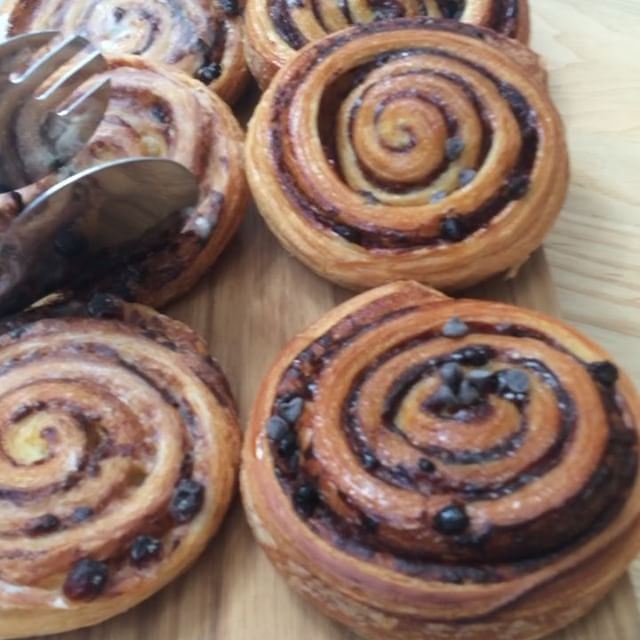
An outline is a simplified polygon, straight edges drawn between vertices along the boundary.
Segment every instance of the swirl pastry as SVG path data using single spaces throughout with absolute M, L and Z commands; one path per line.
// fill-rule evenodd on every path
M 263 96 L 250 123 L 247 141 L 247 170 L 250 185 L 262 215 L 288 251 L 323 276 L 350 288 L 370 287 L 400 279 L 413 279 L 447 290 L 471 285 L 489 276 L 519 266 L 541 242 L 564 201 L 568 177 L 567 154 L 561 121 L 551 102 L 537 57 L 522 45 L 488 31 L 451 21 L 436 21 L 425 18 L 374 23 L 328 36 L 298 54 L 279 74 Z
M 582 615 L 608 590 L 640 549 L 640 481 L 638 475 L 639 395 L 598 346 L 560 322 L 536 312 L 492 302 L 450 299 L 417 283 L 401 282 L 372 290 L 341 305 L 296 338 L 283 351 L 262 385 L 245 440 L 241 478 L 244 502 L 255 535 L 275 565 L 293 587 L 329 615 L 367 638 L 388 640 L 487 640 L 530 640 L 545 635 Z
M 18 200 L 21 206 L 58 179 L 82 169 L 115 159 L 136 156 L 167 157 L 181 163 L 194 172 L 200 183 L 200 199 L 196 207 L 183 211 L 170 225 L 151 232 L 136 245 L 95 257 L 78 269 L 77 279 L 69 285 L 74 292 L 83 296 L 87 289 L 112 292 L 123 298 L 158 307 L 185 293 L 213 263 L 231 238 L 241 221 L 248 195 L 243 166 L 243 133 L 228 106 L 218 97 L 184 74 L 168 72 L 163 66 L 134 56 L 110 58 L 111 99 L 104 119 L 85 149 L 67 166 L 38 183 L 18 192 L 0 195 L 0 220 L 14 216 Z M 82 258 L 82 242 L 69 241 L 56 248 L 71 259 Z
M 57 29 L 64 36 L 80 34 L 111 56 L 134 54 L 156 62 L 161 62 L 198 79 L 230 103 L 236 99 L 244 87 L 248 76 L 242 46 L 241 6 L 234 0 L 92 0 L 80 2 L 73 0 L 5 0 L 0 15 L 7 20 L 6 35 L 13 36 L 32 31 Z
M 240 446 L 240 435 L 233 403 L 225 378 L 199 338 L 185 326 L 142 306 L 125 304 L 101 294 L 82 307 L 79 303 L 39 308 L 1 323 L 0 348 L 2 389 L 0 403 L 0 639 L 47 634 L 90 625 L 120 613 L 156 592 L 193 562 L 222 521 L 232 496 Z
M 279 68 L 294 56 L 296 51 L 308 43 L 313 42 L 328 34 L 352 25 L 365 24 L 399 18 L 414 18 L 424 16 L 456 20 L 478 26 L 486 27 L 504 35 L 526 43 L 529 38 L 529 16 L 527 0 L 372 0 L 365 2 L 326 0 L 248 0 L 245 16 L 245 48 L 247 61 L 252 72 L 262 87 L 266 87 Z

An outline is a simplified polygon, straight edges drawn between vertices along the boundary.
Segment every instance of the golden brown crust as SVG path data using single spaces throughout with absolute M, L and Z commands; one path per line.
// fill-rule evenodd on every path
M 462 11 L 455 7 L 455 2 L 439 2 L 435 0 L 421 0 L 417 2 L 346 2 L 342 4 L 333 0 L 248 0 L 245 15 L 245 54 L 249 68 L 262 88 L 266 88 L 276 72 L 290 60 L 301 47 L 328 34 L 350 26 L 395 18 L 416 18 L 424 15 L 433 18 L 453 18 L 467 24 L 490 28 L 501 34 L 525 43 L 529 41 L 529 8 L 526 0 L 467 0 Z
M 244 61 L 241 6 L 236 0 L 131 0 L 122 3 L 117 0 L 94 0 L 79 2 L 72 0 L 33 0 L 29 2 L 18 0 L 6 0 L 0 12 L 0 24 L 3 17 L 8 21 L 7 35 L 12 36 L 32 31 L 56 29 L 63 37 L 79 33 L 111 56 L 135 54 L 154 62 L 160 62 L 200 80 L 229 103 L 237 99 L 245 86 L 249 75 Z
M 127 250 L 96 260 L 78 272 L 79 280 L 68 285 L 77 295 L 86 295 L 87 291 L 110 291 L 126 299 L 160 307 L 187 292 L 215 261 L 237 229 L 243 217 L 248 195 L 243 164 L 243 132 L 228 106 L 199 82 L 159 64 L 134 56 L 124 56 L 110 59 L 111 96 L 105 118 L 83 151 L 58 173 L 20 191 L 23 203 L 27 204 L 50 185 L 73 172 L 115 159 L 134 156 L 167 157 L 183 164 L 195 174 L 200 186 L 200 199 L 196 206 L 181 213 L 171 228 L 159 234 L 150 233 L 144 242 L 137 243 L 134 254 Z M 17 212 L 15 198 L 10 194 L 0 195 L 0 209 L 8 219 Z
M 326 613 L 367 638 L 394 640 L 482 640 L 493 637 L 509 640 L 534 640 L 562 627 L 586 612 L 617 581 L 640 548 L 640 482 L 638 476 L 638 431 L 640 427 L 640 399 L 628 378 L 614 367 L 603 350 L 571 328 L 543 314 L 487 301 L 449 299 L 416 283 L 400 282 L 367 292 L 334 309 L 287 345 L 262 384 L 245 439 L 241 475 L 243 501 L 256 538 L 291 585 Z M 443 387 L 455 397 L 443 404 Z
M 243 217 L 248 195 L 243 166 L 243 132 L 227 105 L 197 82 L 181 74 L 168 73 L 163 65 L 155 65 L 131 55 L 110 60 L 111 96 L 109 109 L 101 125 L 85 149 L 74 161 L 74 167 L 79 168 L 120 157 L 138 155 L 168 157 L 181 163 L 194 172 L 200 183 L 200 200 L 194 209 L 186 212 L 181 226 L 176 233 L 138 258 L 129 259 L 124 268 L 110 270 L 104 277 L 91 282 L 94 290 L 113 291 L 130 299 L 159 307 L 187 292 L 213 263 L 236 231 Z
M 522 264 L 541 242 L 564 202 L 568 179 L 568 162 L 562 124 L 549 96 L 544 73 L 535 54 L 518 43 L 491 32 L 452 21 L 417 19 L 391 21 L 342 31 L 306 47 L 277 76 L 263 96 L 249 124 L 246 149 L 247 174 L 253 195 L 265 220 L 287 250 L 324 277 L 347 287 L 364 288 L 409 278 L 446 290 L 459 289 Z
M 203 341 L 185 326 L 140 305 L 126 304 L 107 296 L 95 296 L 86 307 L 77 303 L 46 305 L 0 322 L 1 395 L 0 480 L 0 639 L 55 633 L 95 624 L 133 607 L 176 577 L 194 561 L 219 526 L 234 492 L 241 437 L 235 409 L 224 375 L 209 356 Z

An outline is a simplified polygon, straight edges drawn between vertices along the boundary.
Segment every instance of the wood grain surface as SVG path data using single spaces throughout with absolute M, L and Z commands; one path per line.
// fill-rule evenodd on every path
M 532 47 L 543 55 L 550 73 L 551 91 L 565 121 L 571 154 L 572 180 L 569 198 L 562 214 L 546 244 L 548 258 L 557 290 L 562 315 L 605 346 L 640 385 L 640 0 L 532 0 L 534 18 Z
M 533 48 L 544 56 L 549 71 L 552 94 L 563 116 L 568 135 L 572 167 L 572 181 L 568 200 L 560 218 L 545 244 L 562 316 L 601 343 L 640 385 L 640 0 L 533 0 Z M 640 607 L 640 562 L 636 562 L 631 573 Z
M 552 90 L 566 121 L 572 155 L 573 181 L 568 204 L 547 245 L 552 274 L 557 286 L 557 301 L 543 254 L 538 253 L 512 282 L 493 281 L 475 289 L 473 294 L 562 314 L 604 344 L 640 383 L 640 221 L 638 217 L 640 161 L 640 0 L 532 0 L 534 47 L 545 56 L 551 75 Z M 54 637 L 63 640 L 132 640 L 148 636 L 156 640 L 353 640 L 353 635 L 322 617 L 288 590 L 254 542 L 237 501 L 222 530 L 193 569 L 148 602 L 126 614 L 93 629 Z M 260 380 L 279 349 L 296 332 L 351 294 L 319 279 L 282 251 L 252 209 L 241 231 L 210 276 L 169 312 L 204 334 L 231 381 L 244 421 Z M 639 640 L 640 622 L 629 578 L 624 578 L 605 601 L 583 620 L 554 635 L 553 640 Z

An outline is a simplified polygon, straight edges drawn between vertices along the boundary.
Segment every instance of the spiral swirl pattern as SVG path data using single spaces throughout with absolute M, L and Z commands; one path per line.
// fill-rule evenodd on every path
M 76 271 L 76 279 L 68 283 L 68 288 L 84 298 L 91 291 L 112 292 L 125 299 L 158 307 L 185 293 L 215 261 L 240 224 L 248 196 L 243 166 L 243 133 L 228 106 L 199 83 L 183 75 L 169 72 L 162 66 L 134 56 L 110 58 L 111 97 L 105 117 L 86 147 L 70 163 L 37 183 L 17 192 L 0 196 L 0 225 L 18 212 L 16 197 L 22 207 L 52 184 L 80 170 L 116 159 L 141 156 L 170 158 L 189 168 L 199 180 L 200 198 L 196 206 L 179 213 L 171 225 L 149 232 L 134 246 L 111 250 L 88 260 L 73 255 L 69 258 L 85 261 Z
M 249 0 L 245 16 L 247 59 L 252 73 L 265 88 L 278 69 L 285 65 L 295 54 L 296 50 L 329 34 L 347 27 L 400 18 L 410 18 L 429 17 L 439 19 L 453 19 L 465 23 L 489 28 L 499 33 L 526 43 L 529 36 L 529 24 L 528 5 L 526 0 L 369 0 L 365 2 L 326 0 Z
M 600 350 L 570 328 L 539 314 L 498 303 L 450 299 L 411 282 L 376 289 L 341 306 L 292 342 L 269 373 L 255 408 L 244 450 L 243 493 L 254 530 L 278 568 L 322 608 L 369 638 L 450 638 L 454 622 L 463 639 L 491 637 L 527 639 L 542 635 L 580 615 L 622 572 L 639 547 L 638 429 L 640 424 L 640 400 L 628 381 Z M 556 598 L 570 578 L 579 611 Z M 594 568 L 613 547 L 618 555 L 605 570 Z M 535 590 L 545 584 L 544 596 Z
M 349 287 L 373 286 L 401 278 L 416 279 L 441 288 L 459 288 L 521 264 L 540 243 L 564 201 L 567 183 L 567 155 L 560 118 L 550 101 L 536 57 L 519 44 L 482 30 L 455 22 L 419 19 L 390 21 L 347 30 L 325 38 L 298 55 L 274 81 L 259 104 L 249 128 L 247 144 L 248 177 L 261 212 L 287 249 L 319 273 Z
M 3 4 L 1 13 L 8 21 L 7 36 L 13 36 L 33 31 L 54 29 L 61 32 L 62 37 L 75 34 L 84 36 L 107 55 L 114 56 L 134 54 L 149 60 L 162 63 L 198 79 L 230 103 L 236 99 L 244 87 L 248 74 L 245 64 L 242 43 L 241 6 L 234 0 L 97 0 L 79 2 L 68 0 L 38 0 L 26 3 L 18 0 L 9 0 Z
M 0 413 L 0 638 L 57 632 L 98 622 L 136 604 L 167 583 L 195 559 L 218 526 L 231 499 L 239 449 L 239 430 L 227 383 L 200 340 L 184 326 L 144 307 L 123 304 L 105 295 L 94 297 L 86 308 L 76 303 L 61 307 L 45 308 L 2 322 L 0 341 L 1 378 Z

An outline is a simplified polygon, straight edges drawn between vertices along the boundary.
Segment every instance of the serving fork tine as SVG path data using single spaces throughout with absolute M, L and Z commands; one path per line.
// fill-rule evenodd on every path
M 106 61 L 98 51 L 91 50 L 79 61 L 39 92 L 40 87 L 79 54 L 90 46 L 89 42 L 80 36 L 70 36 L 22 71 L 38 50 L 50 44 L 58 34 L 54 31 L 43 31 L 16 36 L 0 44 L 0 192 L 18 189 L 39 179 L 69 161 L 86 143 L 102 119 L 108 102 L 110 85 L 108 79 L 99 80 L 68 104 L 64 104 L 74 91 L 94 75 L 107 69 Z
M 175 161 L 159 158 L 126 158 L 88 168 L 58 183 L 33 200 L 13 221 L 9 228 L 0 235 L 0 315 L 16 311 L 84 273 L 88 264 L 97 270 L 104 259 L 104 251 L 140 249 L 140 243 L 147 233 L 169 227 L 179 219 L 179 212 L 197 203 L 199 192 L 197 179 L 191 171 Z

